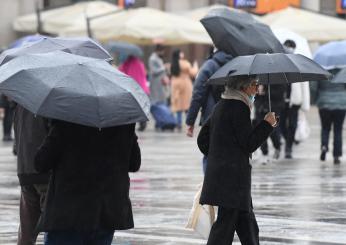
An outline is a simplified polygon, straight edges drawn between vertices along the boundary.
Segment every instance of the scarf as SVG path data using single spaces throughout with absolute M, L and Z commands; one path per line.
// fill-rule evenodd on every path
M 250 109 L 251 111 L 252 107 L 252 103 L 249 98 L 247 94 L 241 91 L 232 89 L 227 86 L 225 86 L 225 91 L 222 93 L 221 98 L 226 99 L 230 99 L 239 100 L 245 103 Z

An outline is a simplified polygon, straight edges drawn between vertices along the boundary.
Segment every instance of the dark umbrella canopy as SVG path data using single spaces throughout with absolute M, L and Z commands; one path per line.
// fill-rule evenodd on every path
M 233 11 L 227 8 L 219 8 L 210 11 L 207 16 L 200 20 L 201 22 L 206 29 L 213 41 L 216 47 L 221 50 L 234 56 L 245 55 L 249 55 L 259 53 L 277 53 L 284 52 L 283 48 L 281 44 L 274 35 L 268 26 L 257 21 L 249 14 L 247 13 L 234 10 Z
M 148 120 L 149 109 L 150 105 L 148 97 L 134 80 L 120 72 L 105 61 L 73 55 L 60 51 L 42 54 L 31 54 L 19 57 L 11 61 L 0 67 L 0 91 L 35 114 L 45 117 L 62 120 L 79 124 L 101 128 L 138 122 Z
M 241 75 L 258 75 L 260 83 L 268 84 L 289 83 L 311 81 L 327 80 L 332 75 L 314 61 L 302 55 L 296 54 L 290 54 L 276 53 L 274 54 L 260 54 L 245 56 L 240 56 L 235 58 L 224 65 L 216 72 L 212 76 L 208 82 L 212 84 L 224 84 L 229 81 L 231 81 L 233 77 Z
M 111 55 L 99 44 L 93 40 L 89 38 L 56 38 L 44 37 L 39 40 L 35 42 L 29 43 L 21 47 L 7 50 L 0 55 L 0 65 L 2 65 L 16 57 L 28 54 L 43 53 L 52 52 L 58 50 L 77 55 L 94 58 L 108 60 L 112 59 Z

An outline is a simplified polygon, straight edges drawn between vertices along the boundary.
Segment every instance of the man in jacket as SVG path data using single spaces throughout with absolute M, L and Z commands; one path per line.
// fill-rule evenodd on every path
M 17 172 L 21 188 L 20 209 L 20 225 L 18 235 L 18 245 L 34 245 L 38 234 L 36 228 L 41 212 L 49 178 L 49 173 L 38 173 L 34 167 L 34 157 L 39 147 L 48 133 L 48 122 L 44 119 L 42 117 L 36 116 L 21 106 L 17 104 L 15 111 L 14 121 L 15 141 L 14 151 L 17 153 Z
M 222 51 L 216 51 L 205 61 L 196 77 L 194 84 L 192 100 L 188 112 L 186 120 L 187 130 L 187 134 L 189 137 L 193 137 L 194 127 L 199 111 L 201 110 L 201 119 L 200 124 L 203 124 L 212 112 L 214 106 L 219 99 L 223 90 L 223 86 L 214 86 L 206 85 L 206 83 L 211 76 L 222 66 L 233 58 L 232 56 Z M 203 160 L 203 171 L 205 172 L 207 161 L 206 157 L 204 155 Z

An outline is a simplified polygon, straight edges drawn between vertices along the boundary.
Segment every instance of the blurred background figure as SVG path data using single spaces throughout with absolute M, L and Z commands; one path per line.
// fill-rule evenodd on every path
M 287 89 L 285 95 L 285 105 L 283 109 L 280 114 L 280 129 L 283 136 L 285 140 L 285 158 L 290 159 L 292 158 L 292 149 L 294 141 L 295 133 L 297 128 L 298 118 L 298 112 L 300 108 L 304 111 L 308 111 L 310 108 L 310 99 L 309 82 L 304 82 L 302 83 L 293 83 L 287 85 Z M 296 47 L 295 41 L 287 39 L 284 43 L 285 48 L 287 52 L 293 53 Z
M 119 66 L 119 70 L 133 78 L 134 80 L 138 82 L 138 83 L 147 95 L 149 95 L 150 91 L 148 86 L 147 75 L 146 69 L 144 64 L 140 58 L 133 56 L 128 56 L 124 63 L 123 63 Z M 146 127 L 147 123 L 148 122 L 140 122 L 139 131 L 144 131 Z
M 189 108 L 192 95 L 192 91 L 193 87 L 191 78 L 195 77 L 198 71 L 198 65 L 196 60 L 192 66 L 189 61 L 185 59 L 184 53 L 178 49 L 173 52 L 172 57 L 170 73 L 171 75 L 171 107 L 172 111 L 176 113 L 177 125 L 178 130 L 182 130 L 182 117 L 184 112 L 186 113 Z
M 260 123 L 263 119 L 265 115 L 269 112 L 269 106 L 268 89 L 267 85 L 260 85 L 258 94 L 256 96 L 254 104 L 255 106 L 255 124 Z M 286 85 L 282 84 L 272 84 L 271 87 L 271 100 L 272 110 L 275 114 L 279 116 L 281 111 L 285 108 L 285 100 L 284 98 L 286 89 Z M 277 126 L 273 131 L 270 137 L 274 148 L 273 159 L 279 159 L 280 155 L 281 147 L 281 137 L 279 128 Z M 262 163 L 266 164 L 272 160 L 268 156 L 269 153 L 267 139 L 261 146 L 262 156 L 263 154 Z
M 311 82 L 310 89 L 311 87 L 311 97 L 312 103 L 317 105 L 319 112 L 321 124 L 321 150 L 320 161 L 326 161 L 326 154 L 329 149 L 329 136 L 332 126 L 333 128 L 333 150 L 334 164 L 340 164 L 340 159 L 339 159 L 342 155 L 342 141 L 343 125 L 345 117 L 346 107 L 346 87 L 345 83 L 333 83 L 329 81 L 322 82 Z M 333 74 L 337 74 L 341 69 L 333 69 L 329 71 Z M 344 81 L 346 82 L 346 77 Z
M 15 107 L 15 103 L 5 95 L 1 94 L 0 97 L 1 103 L 0 103 L 4 110 L 3 123 L 3 141 L 13 141 L 12 132 L 13 119 Z
M 166 103 L 169 96 L 169 81 L 166 68 L 164 64 L 163 58 L 164 54 L 164 47 L 159 44 L 155 46 L 155 51 L 150 55 L 148 64 L 149 68 L 150 93 L 151 104 L 162 103 Z

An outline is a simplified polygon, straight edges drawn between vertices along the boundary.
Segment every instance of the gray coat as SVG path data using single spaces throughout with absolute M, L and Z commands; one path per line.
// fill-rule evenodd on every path
M 48 184 L 50 174 L 44 173 L 39 173 L 35 170 L 34 165 L 34 158 L 37 151 L 39 147 L 43 142 L 48 133 L 48 124 L 47 120 L 43 119 L 42 117 L 36 116 L 21 106 L 17 105 L 15 110 L 14 121 L 15 143 L 15 149 L 17 153 L 17 172 L 20 184 L 22 185 L 43 184 Z
M 167 75 L 165 67 L 162 59 L 161 59 L 154 51 L 149 58 L 149 71 L 150 91 L 150 95 L 151 103 L 153 104 L 161 102 L 165 102 L 167 98 L 167 95 L 166 86 L 163 85 L 162 81 L 163 77 Z

